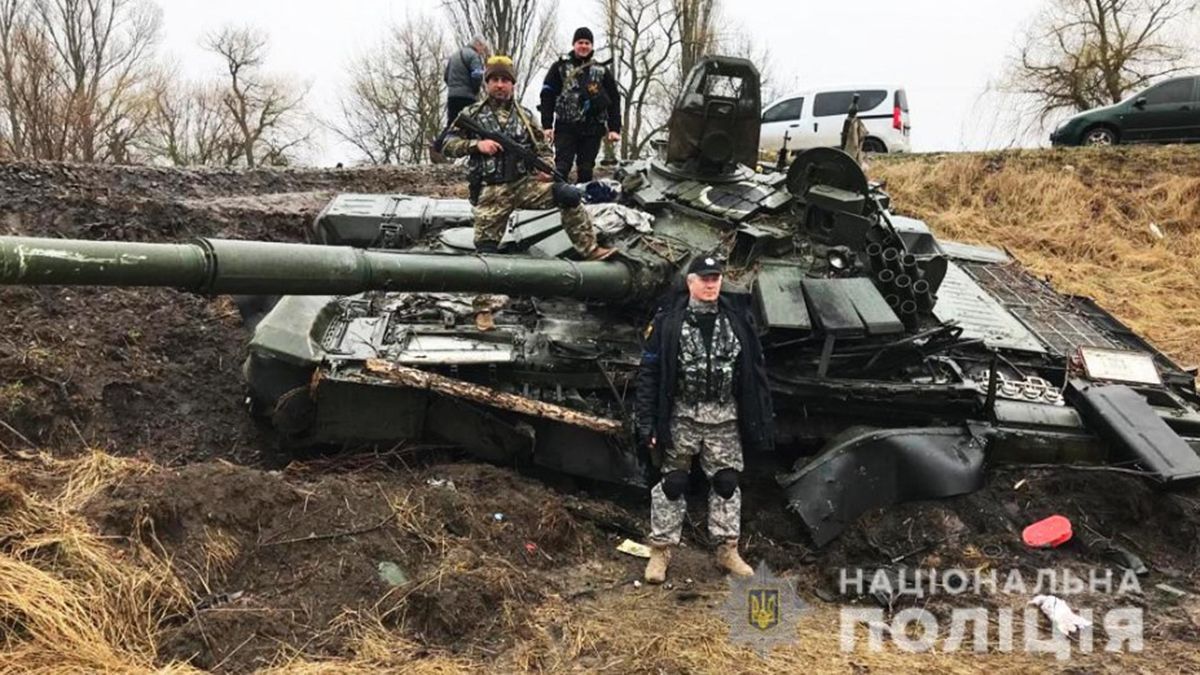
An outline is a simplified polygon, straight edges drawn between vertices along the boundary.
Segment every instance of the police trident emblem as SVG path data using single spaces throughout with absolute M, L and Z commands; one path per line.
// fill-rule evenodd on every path
M 796 593 L 792 581 L 774 575 L 764 563 L 760 563 L 753 576 L 746 578 L 730 577 L 731 591 L 722 608 L 721 612 L 730 625 L 730 638 L 732 642 L 748 644 L 762 657 L 766 658 L 774 646 L 796 641 L 796 627 L 802 613 L 807 611 L 807 606 Z
M 754 627 L 763 631 L 771 629 L 779 623 L 779 590 L 774 588 L 770 589 L 758 588 L 748 590 L 748 597 L 749 623 Z

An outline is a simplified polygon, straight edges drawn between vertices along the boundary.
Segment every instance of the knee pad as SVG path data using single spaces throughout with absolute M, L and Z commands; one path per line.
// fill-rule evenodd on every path
M 582 200 L 582 196 L 581 191 L 573 186 L 566 183 L 555 183 L 552 187 L 552 198 L 555 204 L 562 208 L 571 208 L 578 207 Z
M 731 498 L 735 493 L 739 486 L 739 472 L 733 469 L 726 468 L 719 471 L 713 476 L 711 482 L 714 492 L 722 498 L 727 499 Z
M 663 492 L 669 500 L 674 501 L 680 498 L 687 489 L 689 476 L 688 472 L 680 470 L 674 470 L 665 474 L 662 479 L 661 484 Z

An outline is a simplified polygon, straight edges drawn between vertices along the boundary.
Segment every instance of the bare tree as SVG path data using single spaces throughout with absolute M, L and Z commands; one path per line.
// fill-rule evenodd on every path
M 482 35 L 487 39 L 493 53 L 510 55 L 518 68 L 519 93 L 526 92 L 538 71 L 552 61 L 556 53 L 555 38 L 557 31 L 557 0 L 443 0 L 443 5 L 452 26 L 456 27 L 458 44 L 464 44 L 474 35 Z
M 674 11 L 673 0 L 599 0 L 608 34 L 608 44 L 623 105 L 621 157 L 628 158 L 642 156 L 650 139 L 664 128 L 673 98 L 668 89 L 681 44 L 679 13 Z
M 4 116 L 3 143 L 6 156 L 19 158 L 62 159 L 65 155 L 65 126 L 67 121 L 65 93 L 58 90 L 53 64 L 52 49 L 34 23 L 24 0 L 0 0 L 0 74 L 3 78 L 3 108 Z
M 138 141 L 139 149 L 145 158 L 178 166 L 201 165 L 232 166 L 242 157 L 243 148 L 236 125 L 224 101 L 225 93 L 219 83 L 198 83 L 184 82 L 173 70 L 165 69 L 155 77 L 150 89 L 151 111 L 145 132 Z
M 13 156 L 46 159 L 71 159 L 85 161 L 127 161 L 131 145 L 148 118 L 142 89 L 151 67 L 148 57 L 156 43 L 161 23 L 161 11 L 148 0 L 0 0 L 0 75 L 3 79 L 3 133 L 5 147 Z
M 717 40 L 717 21 L 720 11 L 719 0 L 672 0 L 674 11 L 678 17 L 680 37 L 679 74 L 681 83 L 702 55 L 710 53 Z
M 352 63 L 349 68 L 351 82 L 349 94 L 342 101 L 342 119 L 332 127 L 335 133 L 358 150 L 369 163 L 378 164 L 399 162 L 418 163 L 427 160 L 429 144 L 441 129 L 445 88 L 442 77 L 443 59 L 447 46 L 447 41 L 435 22 L 427 16 L 418 16 L 392 29 L 382 46 Z
M 221 57 L 227 74 L 222 100 L 237 129 L 241 159 L 249 167 L 261 165 L 286 163 L 293 152 L 309 140 L 309 135 L 303 127 L 302 102 L 308 89 L 278 77 L 271 77 L 262 72 L 268 45 L 266 35 L 256 28 L 228 26 L 206 37 L 205 47 Z
M 725 28 L 716 35 L 715 43 L 712 47 L 712 53 L 718 53 L 723 55 L 743 58 L 748 60 L 756 66 L 760 79 L 760 94 L 764 105 L 778 96 L 772 53 L 767 45 L 755 40 L 742 26 L 735 22 L 721 21 Z
M 1196 0 L 1053 0 L 1031 26 L 1019 51 L 1008 67 L 999 89 L 1027 97 L 1032 103 L 1041 125 L 1058 111 L 1080 111 L 1117 102 L 1152 80 L 1181 71 L 1190 46 L 1180 31 L 1189 18 L 1196 16 Z
M 156 5 L 142 0 L 36 0 L 34 5 L 46 37 L 63 67 L 59 74 L 62 84 L 70 93 L 71 140 L 78 159 L 89 161 L 100 159 L 123 161 L 126 157 L 129 142 L 145 122 L 145 110 L 141 107 L 137 90 L 147 73 L 147 57 L 155 45 L 161 24 L 161 12 Z

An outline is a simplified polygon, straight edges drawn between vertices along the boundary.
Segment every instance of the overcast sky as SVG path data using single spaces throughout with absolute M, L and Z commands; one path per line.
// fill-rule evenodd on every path
M 998 130 L 995 98 L 983 96 L 989 81 L 998 75 L 1019 31 L 1046 0 L 725 0 L 727 15 L 770 49 L 775 88 L 783 90 L 842 84 L 897 83 L 907 88 L 913 127 L 913 151 L 977 149 L 1007 144 L 1011 135 Z M 158 0 L 164 14 L 162 52 L 175 58 L 189 76 L 219 75 L 219 63 L 198 45 L 204 34 L 227 23 L 252 24 L 267 30 L 272 43 L 267 66 L 272 71 L 291 74 L 311 83 L 310 108 L 318 116 L 333 118 L 344 83 L 346 63 L 381 40 L 388 25 L 424 11 L 441 17 L 439 0 L 344 0 L 339 3 L 309 0 Z M 599 26 L 595 0 L 560 0 L 559 9 L 560 43 L 568 50 L 570 35 L 578 25 Z M 326 164 L 351 159 L 351 152 L 327 135 L 319 137 L 311 162 Z M 604 40 L 596 29 L 598 44 Z

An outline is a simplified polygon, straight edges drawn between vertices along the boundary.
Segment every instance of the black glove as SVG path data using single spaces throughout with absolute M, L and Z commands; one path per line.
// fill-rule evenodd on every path
M 661 477 L 660 471 L 661 461 L 661 455 L 653 442 L 653 434 L 639 432 L 636 446 L 637 458 L 644 471 L 644 479 L 647 486 L 654 485 Z

